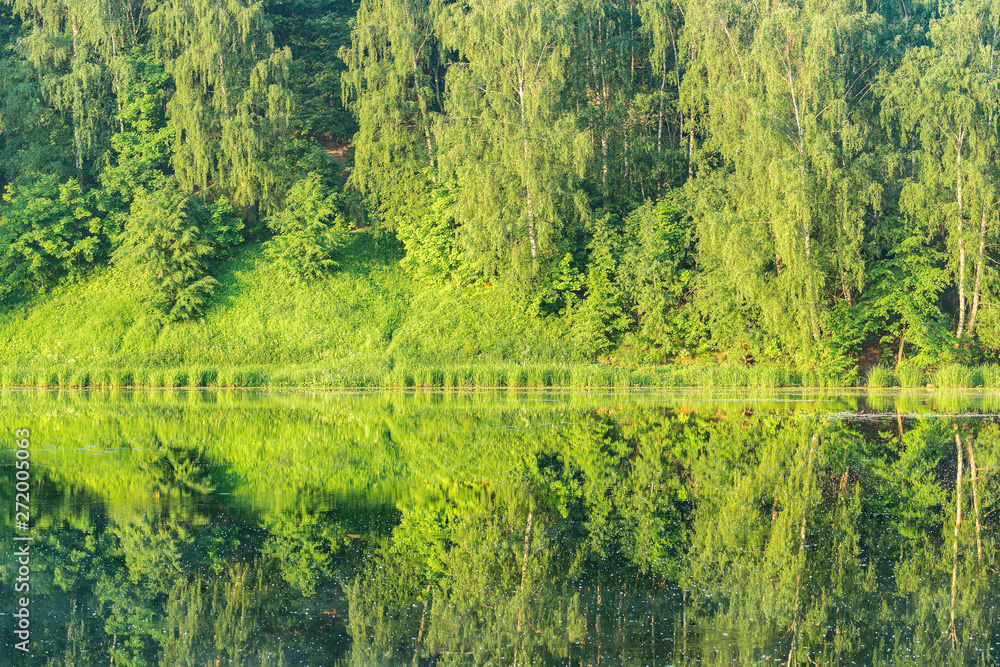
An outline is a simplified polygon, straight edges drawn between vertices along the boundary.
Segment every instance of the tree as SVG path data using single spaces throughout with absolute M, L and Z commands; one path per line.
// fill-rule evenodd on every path
M 265 246 L 266 255 L 291 276 L 301 279 L 317 279 L 338 265 L 331 257 L 334 251 L 343 245 L 347 224 L 339 208 L 339 195 L 328 190 L 317 173 L 311 173 L 308 177 L 301 179 L 294 184 L 286 196 L 284 208 L 267 221 L 275 235 Z
M 859 74 L 874 68 L 881 18 L 850 2 L 817 5 L 792 1 L 766 5 L 690 4 L 685 31 L 694 58 L 682 97 L 689 113 L 700 114 L 705 169 L 692 183 L 692 209 L 698 228 L 700 261 L 705 268 L 701 300 L 710 317 L 721 323 L 737 312 L 731 331 L 718 342 L 734 346 L 748 331 L 763 330 L 806 359 L 814 357 L 824 331 L 823 305 L 837 291 L 852 303 L 863 284 L 862 240 L 866 215 L 881 208 L 881 188 L 867 156 L 871 115 L 868 84 Z M 714 171 L 708 164 L 717 158 L 722 163 Z
M 135 9 L 135 0 L 115 0 L 108 2 L 93 0 L 58 0 L 54 3 L 35 0 L 12 0 L 14 9 L 31 27 L 19 41 L 18 48 L 25 59 L 32 64 L 45 100 L 57 111 L 67 114 L 71 121 L 73 155 L 78 179 L 83 177 L 87 160 L 97 154 L 111 130 L 111 103 L 114 95 L 109 94 L 115 80 L 111 64 L 125 48 L 135 44 L 134 37 L 124 30 L 126 15 Z
M 553 254 L 562 229 L 580 220 L 586 206 L 580 184 L 587 150 L 584 136 L 576 128 L 576 117 L 565 96 L 567 62 L 570 57 L 571 7 L 565 4 L 541 4 L 518 0 L 475 0 L 463 8 L 453 7 L 442 19 L 443 46 L 458 53 L 459 61 L 449 68 L 447 78 L 447 117 L 438 124 L 441 139 L 440 166 L 443 177 L 455 184 L 455 214 L 462 227 L 460 236 L 469 259 L 487 276 L 512 270 L 534 276 L 541 262 Z
M 113 260 L 126 277 L 133 277 L 145 284 L 146 298 L 169 321 L 192 319 L 202 314 L 218 282 L 210 275 L 208 262 L 215 252 L 204 231 L 209 215 L 203 203 L 172 180 L 164 180 L 157 188 L 135 200 L 119 246 Z
M 956 338 L 973 335 L 990 264 L 986 255 L 996 228 L 997 177 L 996 160 L 999 146 L 995 122 L 1000 108 L 1000 97 L 994 72 L 1000 22 L 1000 14 L 990 1 L 968 0 L 946 7 L 944 15 L 930 24 L 930 44 L 909 51 L 897 71 L 886 81 L 886 117 L 900 125 L 904 146 L 912 146 L 911 154 L 919 167 L 906 175 L 901 198 L 902 209 L 930 230 L 941 229 L 945 235 L 958 300 Z
M 238 207 L 269 210 L 277 204 L 276 195 L 281 179 L 268 164 L 274 152 L 281 149 L 291 111 L 291 95 L 285 86 L 290 55 L 288 48 L 276 49 L 261 3 L 248 3 L 241 0 L 162 0 L 149 17 L 152 46 L 176 85 L 167 107 L 168 116 L 175 133 L 171 164 L 179 183 L 191 190 L 206 190 L 215 195 L 226 195 Z
M 85 195 L 75 178 L 60 184 L 55 175 L 38 175 L 22 184 L 9 184 L 3 197 L 6 204 L 0 211 L 0 272 L 4 276 L 0 283 L 0 300 L 15 295 L 53 288 L 61 279 L 80 276 L 98 257 L 101 247 L 106 239 L 101 219 L 95 215 L 93 198 Z
M 432 136 L 432 114 L 443 111 L 444 76 L 440 43 L 430 3 L 425 0 L 362 0 L 359 6 L 349 48 L 344 48 L 340 53 L 348 68 L 343 80 L 343 97 L 357 119 L 358 131 L 354 139 L 356 149 L 350 183 L 369 198 L 385 225 L 392 229 L 400 211 L 424 186 L 423 168 L 435 166 L 435 148 Z

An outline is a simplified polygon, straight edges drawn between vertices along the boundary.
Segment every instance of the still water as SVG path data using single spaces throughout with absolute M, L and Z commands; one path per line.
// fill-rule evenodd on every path
M 10 391 L 0 393 L 1 495 L 0 665 L 632 665 L 995 664 L 1000 653 L 1000 587 L 996 549 L 1000 484 L 1000 397 L 979 393 L 626 393 L 317 393 L 250 391 L 99 392 Z M 16 525 L 18 429 L 29 430 L 29 529 Z M 29 612 L 27 653 L 16 648 L 22 603 Z M 18 560 L 27 543 L 30 574 L 24 577 Z M 31 593 L 14 592 L 20 580 Z

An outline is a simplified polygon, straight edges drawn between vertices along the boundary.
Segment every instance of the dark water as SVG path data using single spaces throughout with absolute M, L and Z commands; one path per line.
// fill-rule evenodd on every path
M 1000 588 L 996 550 L 1000 480 L 1000 397 L 979 393 L 783 394 L 517 394 L 190 392 L 30 392 L 0 392 L 1 496 L 0 665 L 370 665 L 409 664 L 526 665 L 995 664 L 1000 650 Z M 17 428 L 30 430 L 29 528 L 15 524 Z M 17 649 L 19 550 L 28 543 L 29 654 Z

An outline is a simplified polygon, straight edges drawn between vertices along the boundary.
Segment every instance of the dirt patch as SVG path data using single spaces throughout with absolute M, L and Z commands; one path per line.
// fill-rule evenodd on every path
M 348 161 L 348 155 L 353 146 L 353 142 L 339 142 L 330 137 L 316 137 L 317 141 L 322 145 L 324 149 L 341 167 L 345 167 Z
M 857 364 L 860 372 L 864 377 L 871 368 L 881 363 L 883 354 L 886 350 L 882 347 L 881 338 L 884 332 L 870 335 L 864 342 L 860 353 L 857 358 Z M 895 365 L 895 359 L 890 359 L 890 365 Z

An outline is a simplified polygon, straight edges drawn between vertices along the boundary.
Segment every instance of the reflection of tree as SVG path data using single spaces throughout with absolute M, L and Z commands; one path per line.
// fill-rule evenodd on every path
M 175 664 L 320 664 L 346 654 L 356 665 L 416 661 L 465 664 L 550 662 L 850 664 L 973 664 L 998 636 L 994 543 L 999 431 L 978 421 L 940 418 L 838 421 L 728 411 L 679 410 L 623 399 L 616 405 L 479 405 L 476 398 L 381 397 L 366 409 L 296 397 L 286 406 L 242 406 L 232 397 L 167 404 L 79 402 L 56 416 L 67 427 L 54 431 L 55 449 L 36 453 L 48 476 L 37 491 L 47 510 L 36 526 L 46 549 L 38 555 L 39 629 L 65 664 Z M 80 453 L 78 442 L 95 442 L 106 454 Z M 350 584 L 345 601 L 338 598 L 337 578 Z M 0 492 L 10 498 L 10 476 L 0 480 Z M 349 629 L 354 648 L 335 637 Z
M 718 427 L 708 444 L 706 458 L 695 462 L 691 473 L 698 491 L 692 540 L 681 582 L 687 593 L 688 626 L 697 629 L 709 646 L 717 644 L 710 661 L 751 662 L 766 654 L 787 662 L 803 662 L 818 655 L 829 627 L 837 634 L 854 620 L 837 611 L 872 589 L 874 569 L 866 573 L 861 564 L 857 526 L 860 509 L 859 493 L 848 486 L 849 476 L 832 467 L 838 444 L 835 435 L 814 424 L 784 424 L 767 418 Z
M 676 569 L 684 526 L 684 507 L 679 458 L 691 447 L 698 448 L 692 424 L 659 410 L 576 413 L 570 428 L 521 433 L 520 456 L 506 458 L 507 466 L 488 481 L 466 479 L 443 485 L 417 502 L 403 503 L 401 524 L 369 556 L 368 565 L 349 590 L 353 663 L 374 664 L 387 655 L 396 660 L 427 658 L 446 663 L 541 663 L 601 655 L 602 637 L 620 634 L 624 600 L 647 607 L 649 575 L 636 592 L 636 575 L 643 572 L 659 574 Z M 656 621 L 642 629 L 644 641 Z M 588 634 L 599 639 L 587 645 Z
M 923 536 L 914 536 L 895 569 L 895 579 L 902 602 L 897 608 L 895 622 L 909 631 L 896 641 L 907 653 L 894 654 L 895 663 L 904 664 L 903 655 L 913 655 L 922 664 L 980 664 L 994 661 L 998 629 L 994 611 L 1000 603 L 1000 582 L 996 570 L 995 542 L 990 531 L 983 531 L 981 500 L 988 506 L 996 504 L 996 475 L 979 476 L 983 469 L 993 472 L 998 451 L 998 430 L 994 425 L 975 432 L 957 432 L 949 438 L 943 427 L 939 436 L 941 441 L 954 443 L 954 475 L 950 501 L 936 508 L 937 531 L 929 530 Z M 988 461 L 988 466 L 977 466 L 980 461 Z
M 707 664 L 756 664 L 766 658 L 788 664 L 977 664 L 990 652 L 999 630 L 990 612 L 1000 602 L 989 539 L 979 547 L 985 536 L 977 499 L 991 503 L 993 479 L 971 471 L 972 459 L 995 460 L 996 427 L 985 427 L 977 433 L 957 436 L 944 420 L 920 421 L 906 435 L 904 448 L 896 452 L 897 437 L 870 434 L 863 449 L 856 448 L 857 430 L 842 425 L 788 424 L 778 427 L 757 419 L 728 432 L 720 425 L 709 440 L 706 457 L 692 463 L 696 510 L 688 562 L 680 580 L 687 591 L 683 623 L 694 655 Z M 951 465 L 951 476 L 941 473 Z

